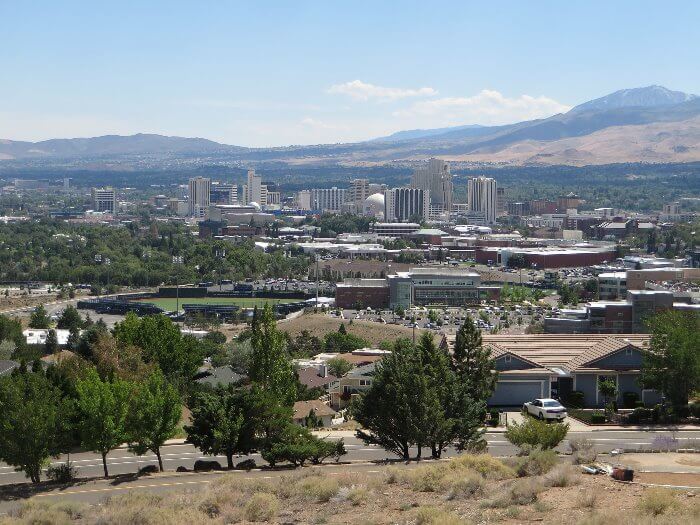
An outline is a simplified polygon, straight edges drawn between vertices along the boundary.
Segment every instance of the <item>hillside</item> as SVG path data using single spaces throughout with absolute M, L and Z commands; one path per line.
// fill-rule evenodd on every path
M 199 138 L 170 137 L 148 134 L 71 139 L 55 139 L 35 143 L 0 140 L 0 160 L 27 160 L 78 159 L 95 161 L 97 166 L 111 159 L 134 161 L 133 157 L 150 156 L 156 161 L 169 157 L 193 157 L 201 165 L 209 160 L 250 164 L 265 163 L 300 166 L 360 165 L 383 164 L 394 161 L 419 160 L 434 156 L 483 163 L 516 164 L 599 164 L 625 162 L 683 162 L 700 160 L 697 138 L 697 119 L 700 115 L 700 98 L 694 95 L 669 90 L 660 86 L 651 86 L 643 88 L 625 89 L 579 105 L 568 112 L 541 119 L 500 126 L 465 125 L 456 127 L 400 131 L 386 137 L 358 143 L 330 144 L 268 148 L 244 148 L 222 144 Z

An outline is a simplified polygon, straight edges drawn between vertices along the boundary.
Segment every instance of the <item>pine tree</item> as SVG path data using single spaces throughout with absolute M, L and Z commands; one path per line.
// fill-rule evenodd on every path
M 466 387 L 466 393 L 473 401 L 486 401 L 492 394 L 495 388 L 497 380 L 494 363 L 490 356 L 490 351 L 483 348 L 481 332 L 469 317 L 457 332 L 453 355 L 453 367 L 459 379 Z
M 45 354 L 52 354 L 56 353 L 59 349 L 59 345 L 56 332 L 54 329 L 49 329 L 45 343 Z
M 50 319 L 48 315 L 44 306 L 40 304 L 33 311 L 30 317 L 29 324 L 29 328 L 40 329 L 48 329 L 50 325 Z

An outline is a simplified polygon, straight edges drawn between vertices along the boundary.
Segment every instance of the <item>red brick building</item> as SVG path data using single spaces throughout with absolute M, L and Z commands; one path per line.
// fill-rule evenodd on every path
M 352 309 L 359 305 L 362 308 L 387 308 L 389 304 L 389 285 L 386 279 L 347 279 L 342 283 L 336 284 L 336 306 L 340 308 Z

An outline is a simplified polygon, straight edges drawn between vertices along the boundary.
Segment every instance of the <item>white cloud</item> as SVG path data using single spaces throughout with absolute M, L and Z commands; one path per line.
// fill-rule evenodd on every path
M 542 96 L 536 97 L 525 95 L 513 98 L 506 97 L 498 91 L 486 89 L 471 97 L 448 97 L 424 101 L 416 102 L 408 108 L 395 111 L 393 116 L 411 119 L 428 119 L 432 121 L 441 122 L 446 125 L 456 122 L 468 124 L 498 125 L 539 118 L 548 117 L 554 114 L 568 111 L 571 107 L 550 98 Z
M 304 126 L 319 129 L 334 130 L 341 129 L 337 127 L 339 126 L 332 125 L 316 119 L 309 117 L 301 119 L 300 123 Z
M 358 80 L 354 80 L 345 83 L 332 85 L 326 92 L 333 94 L 341 94 L 349 96 L 356 100 L 366 101 L 370 99 L 389 100 L 396 100 L 405 98 L 433 96 L 437 94 L 436 90 L 430 87 L 423 87 L 415 89 L 407 89 L 378 86 Z

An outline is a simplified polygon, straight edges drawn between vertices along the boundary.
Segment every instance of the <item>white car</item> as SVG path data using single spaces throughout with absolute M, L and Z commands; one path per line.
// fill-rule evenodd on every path
M 566 408 L 556 400 L 547 398 L 537 399 L 530 402 L 526 402 L 523 406 L 523 411 L 541 420 L 562 420 L 567 417 Z

